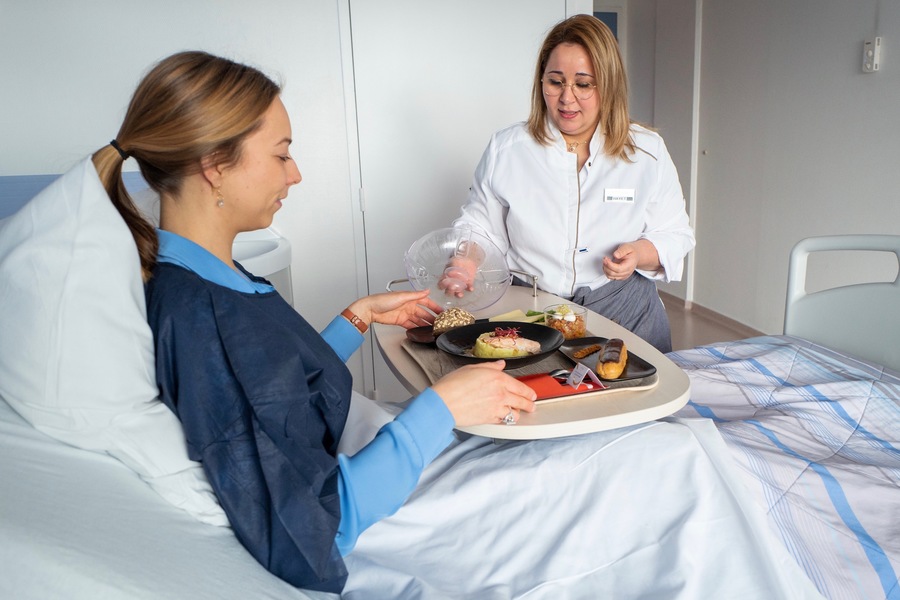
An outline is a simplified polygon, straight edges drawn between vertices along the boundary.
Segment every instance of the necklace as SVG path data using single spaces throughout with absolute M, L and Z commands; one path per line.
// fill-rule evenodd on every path
M 571 153 L 575 153 L 579 145 L 587 144 L 591 140 L 587 140 L 583 141 L 567 141 L 567 151 Z

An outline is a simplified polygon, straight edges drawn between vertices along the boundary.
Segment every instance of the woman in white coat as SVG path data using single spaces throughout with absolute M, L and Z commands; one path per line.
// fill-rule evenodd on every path
M 557 24 L 544 39 L 535 69 L 530 118 L 494 133 L 477 167 L 469 196 L 454 226 L 469 226 L 489 237 L 507 256 L 509 268 L 536 275 L 541 289 L 581 304 L 621 324 L 664 352 L 672 350 L 669 324 L 656 287 L 656 281 L 678 281 L 683 273 L 683 259 L 695 244 L 676 170 L 660 135 L 629 120 L 626 78 L 616 40 L 606 25 L 590 15 L 576 15 Z

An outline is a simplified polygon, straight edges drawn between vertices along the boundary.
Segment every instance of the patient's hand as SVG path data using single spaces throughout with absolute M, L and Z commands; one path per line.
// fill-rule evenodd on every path
M 434 320 L 434 314 L 442 312 L 442 308 L 428 297 L 429 289 L 420 291 L 402 291 L 384 292 L 364 297 L 351 304 L 348 308 L 367 324 L 378 323 L 401 326 L 408 329 L 432 324 Z
M 514 418 L 518 420 L 519 411 L 531 412 L 535 410 L 536 392 L 523 383 L 503 372 L 504 361 L 495 361 L 465 366 L 445 376 L 433 385 L 433 389 L 441 397 L 453 416 L 457 426 L 501 423 L 511 410 Z

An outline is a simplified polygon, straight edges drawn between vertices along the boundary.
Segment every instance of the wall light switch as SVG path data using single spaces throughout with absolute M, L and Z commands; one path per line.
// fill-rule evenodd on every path
M 875 37 L 875 38 L 864 41 L 863 72 L 866 73 L 872 73 L 877 72 L 880 68 L 880 64 L 881 58 L 880 54 L 881 50 L 881 37 Z

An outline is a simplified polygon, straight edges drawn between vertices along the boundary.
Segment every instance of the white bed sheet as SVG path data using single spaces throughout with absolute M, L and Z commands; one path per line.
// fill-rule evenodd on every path
M 343 597 L 350 599 L 411 598 L 696 598 L 701 597 L 818 598 L 810 583 L 766 527 L 762 513 L 735 492 L 739 486 L 719 434 L 708 420 L 691 419 L 556 440 L 498 443 L 472 436 L 457 443 L 426 470 L 420 487 L 398 513 L 364 532 L 347 562 L 351 575 Z M 334 596 L 297 590 L 269 574 L 246 553 L 229 530 L 203 524 L 165 502 L 131 471 L 110 457 L 66 446 L 34 430 L 0 400 L 0 598 L 30 598 L 216 598 L 320 599 Z M 344 448 L 363 443 L 390 414 L 357 396 Z
M 239 544 L 230 529 L 204 524 L 166 502 L 133 472 L 111 457 L 67 446 L 35 430 L 0 399 L 0 597 L 19 600 L 58 599 L 74 600 L 188 598 L 194 600 L 240 598 L 291 600 L 332 598 L 336 596 L 299 591 L 266 571 Z
M 766 511 L 768 524 L 822 593 L 830 599 L 900 599 L 900 376 L 887 370 L 791 336 L 766 336 L 677 352 L 669 356 L 687 371 L 692 383 L 691 401 L 677 415 L 706 417 L 716 425 L 732 455 L 751 498 Z
M 476 598 L 480 599 L 713 598 L 796 599 L 821 597 L 768 528 L 762 511 L 747 498 L 723 442 L 712 423 L 704 419 L 685 419 L 564 438 L 496 443 L 484 438 L 466 436 L 427 468 L 415 493 L 398 512 L 367 530 L 346 560 L 350 575 L 343 597 L 351 600 L 376 598 L 421 599 Z

